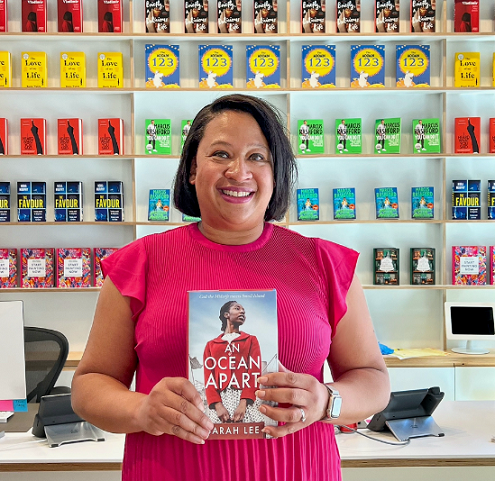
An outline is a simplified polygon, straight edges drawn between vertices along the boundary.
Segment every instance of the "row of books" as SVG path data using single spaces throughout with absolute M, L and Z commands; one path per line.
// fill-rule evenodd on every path
M 103 276 L 101 266 L 101 261 L 119 249 L 114 247 L 97 247 L 93 248 L 20 248 L 20 256 L 18 260 L 18 248 L 0 248 L 0 288 L 14 288 L 18 287 L 27 288 L 70 288 L 101 287 L 103 283 Z

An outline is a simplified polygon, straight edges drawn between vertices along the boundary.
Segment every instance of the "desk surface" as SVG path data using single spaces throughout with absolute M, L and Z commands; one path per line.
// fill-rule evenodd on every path
M 391 446 L 369 440 L 357 434 L 339 434 L 337 438 L 342 460 L 342 467 L 469 466 L 495 466 L 495 443 L 490 440 L 495 434 L 495 401 L 442 401 L 433 416 L 436 422 L 445 432 L 445 437 L 429 437 L 412 439 L 408 446 Z M 66 445 L 56 448 L 49 448 L 45 439 L 41 440 L 25 433 L 8 433 L 0 441 L 0 471 L 76 471 L 119 470 L 121 466 L 124 440 L 124 436 L 108 433 L 106 442 L 86 442 Z M 395 442 L 394 437 L 389 434 L 366 432 L 372 435 Z

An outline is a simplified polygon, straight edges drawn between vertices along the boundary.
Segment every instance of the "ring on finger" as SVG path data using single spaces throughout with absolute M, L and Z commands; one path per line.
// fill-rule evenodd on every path
M 307 418 L 306 417 L 305 411 L 301 408 L 299 408 L 301 412 L 301 417 L 300 422 L 304 423 L 305 422 Z

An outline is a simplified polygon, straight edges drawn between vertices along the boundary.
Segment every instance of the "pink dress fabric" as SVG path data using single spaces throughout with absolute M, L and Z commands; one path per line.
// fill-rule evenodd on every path
M 135 323 L 135 349 L 137 357 L 136 390 L 147 394 L 163 377 L 174 376 L 188 377 L 187 338 L 187 290 L 217 290 L 277 289 L 279 336 L 279 360 L 290 371 L 311 374 L 322 382 L 323 366 L 329 354 L 332 336 L 347 308 L 345 299 L 352 280 L 358 256 L 356 252 L 332 242 L 302 236 L 290 230 L 267 223 L 260 238 L 253 243 L 240 246 L 227 246 L 214 243 L 205 238 L 194 224 L 139 239 L 113 254 L 103 262 L 103 273 L 109 276 L 122 295 L 129 297 Z M 122 480 L 217 481 L 246 478 L 252 481 L 324 481 L 341 480 L 340 459 L 332 425 L 317 422 L 300 431 L 279 439 L 255 440 L 208 441 L 203 445 L 195 445 L 169 435 L 155 437 L 143 432 L 126 435 Z

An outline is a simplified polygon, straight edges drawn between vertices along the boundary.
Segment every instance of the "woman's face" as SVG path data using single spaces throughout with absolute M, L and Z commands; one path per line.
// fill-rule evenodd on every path
M 243 112 L 231 111 L 224 111 L 211 120 L 206 127 L 191 169 L 190 181 L 195 187 L 201 214 L 202 222 L 215 229 L 240 232 L 247 232 L 258 227 L 264 220 L 264 215 L 273 192 L 274 180 L 271 155 L 267 141 L 258 124 L 251 115 Z
M 245 311 L 242 305 L 238 304 L 239 303 L 235 303 L 233 304 L 232 304 L 229 310 L 227 320 L 232 324 L 236 326 L 238 326 L 244 324 L 245 320 Z

